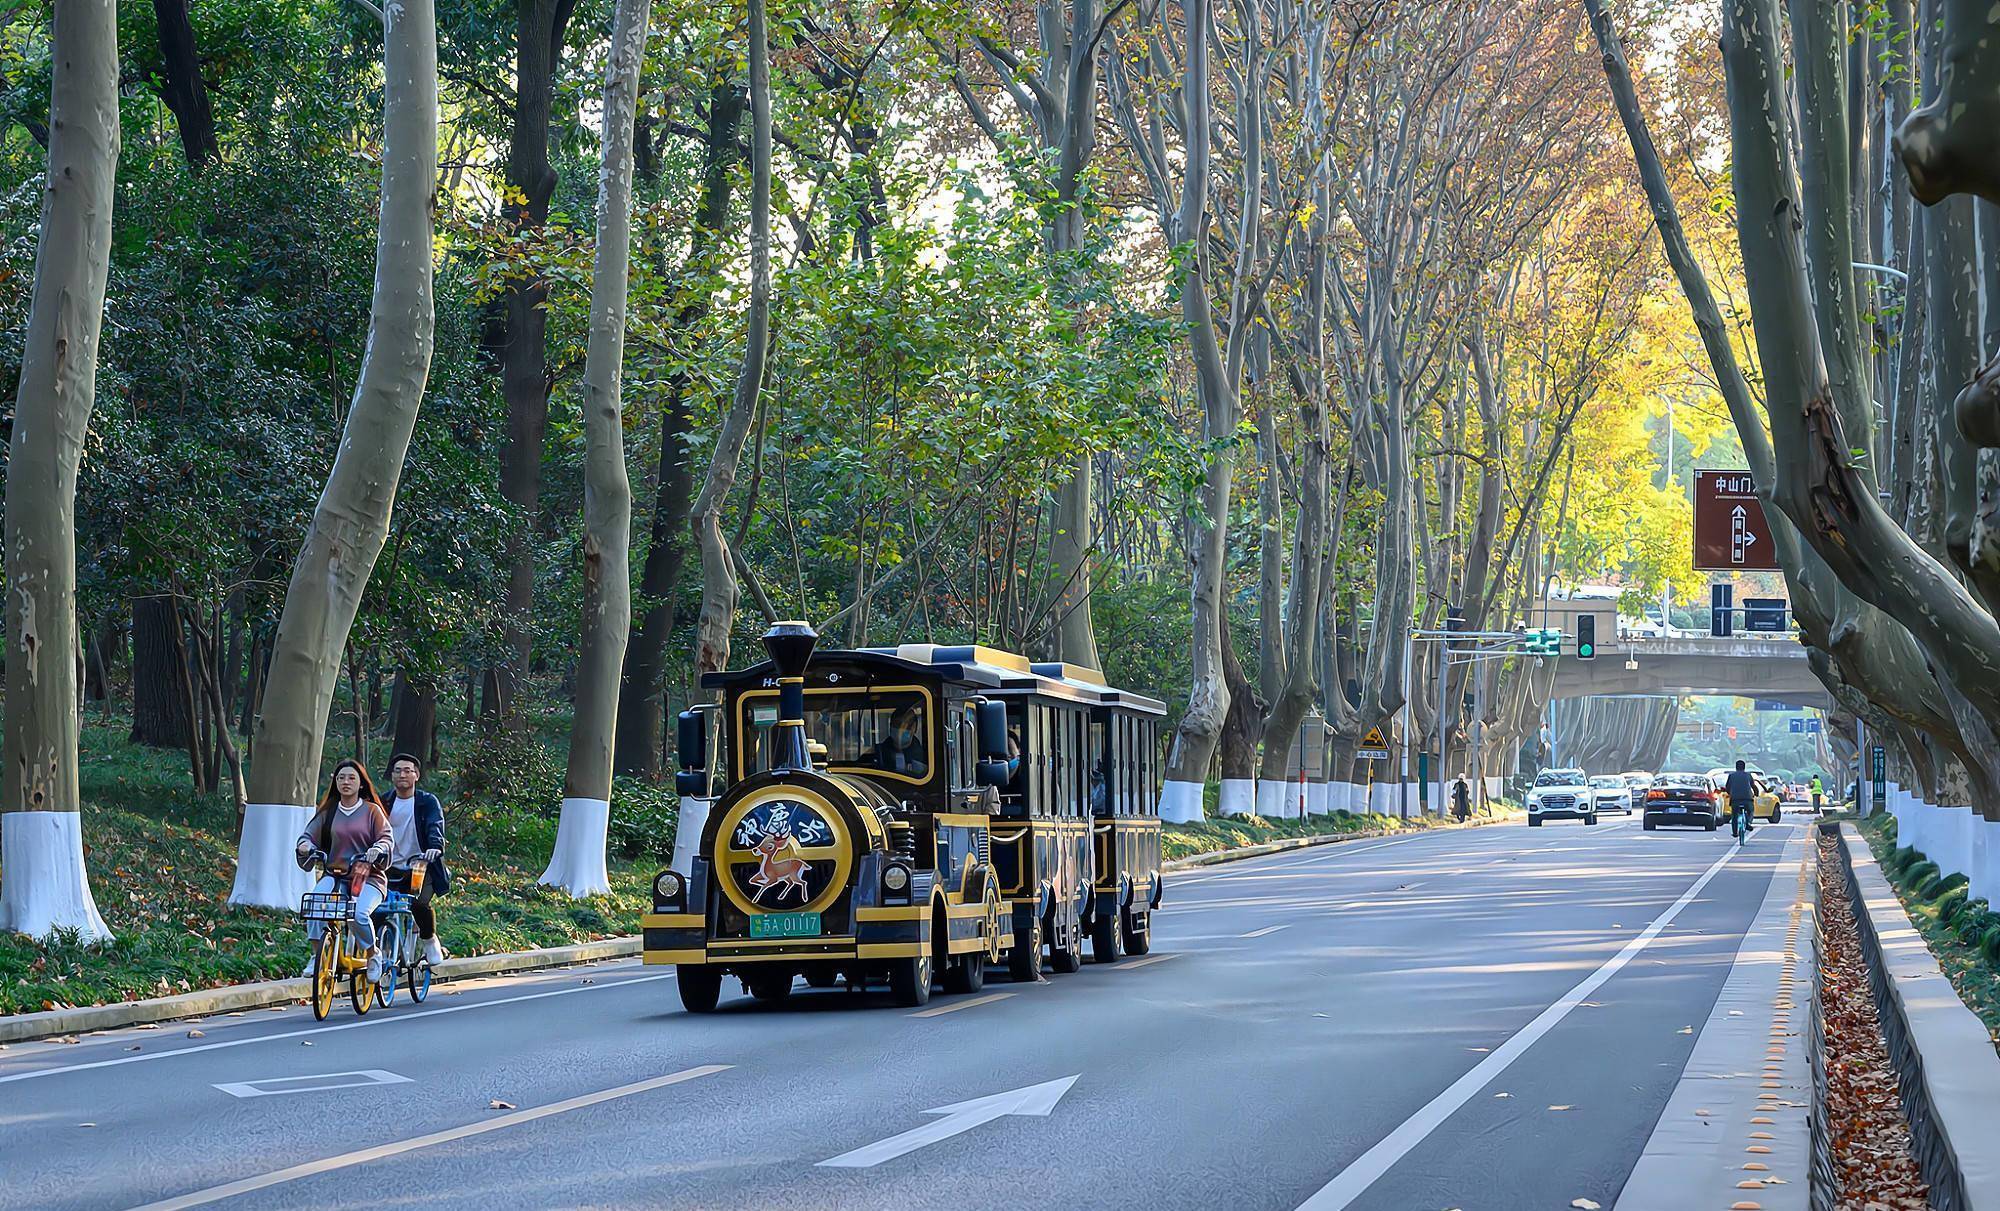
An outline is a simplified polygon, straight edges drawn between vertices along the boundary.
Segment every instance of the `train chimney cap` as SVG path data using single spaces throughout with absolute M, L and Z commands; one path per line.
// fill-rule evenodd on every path
M 762 637 L 762 642 L 774 665 L 779 676 L 791 678 L 802 677 L 818 639 L 817 633 L 809 622 L 794 620 L 775 622 Z

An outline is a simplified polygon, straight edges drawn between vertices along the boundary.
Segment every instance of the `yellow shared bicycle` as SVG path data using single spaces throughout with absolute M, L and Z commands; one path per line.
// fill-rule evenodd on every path
M 345 869 L 329 864 L 321 854 L 316 861 L 322 872 L 335 878 L 333 892 L 309 892 L 303 897 L 300 911 L 303 921 L 322 925 L 322 932 L 314 947 L 310 981 L 312 1010 L 317 1021 L 328 1017 L 336 994 L 336 985 L 343 975 L 349 980 L 349 997 L 357 1014 L 367 1014 L 374 1004 L 375 986 L 368 980 L 366 952 L 351 933 L 357 888 L 368 875 L 368 863 L 356 863 Z

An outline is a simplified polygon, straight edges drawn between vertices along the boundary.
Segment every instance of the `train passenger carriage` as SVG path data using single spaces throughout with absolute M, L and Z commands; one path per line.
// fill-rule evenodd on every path
M 1055 971 L 1075 971 L 1086 932 L 1112 920 L 1115 944 L 1095 943 L 1096 957 L 1147 947 L 1149 911 L 1158 904 L 1157 702 L 1109 688 L 1095 673 L 1066 666 L 1043 666 L 992 648 L 921 645 L 814 653 L 816 637 L 804 623 L 780 623 L 764 637 L 769 660 L 745 670 L 704 676 L 702 685 L 718 697 L 681 715 L 679 789 L 685 802 L 713 799 L 691 855 L 655 877 L 653 910 L 642 919 L 645 963 L 677 965 L 682 1002 L 695 1013 L 715 1008 L 724 976 L 734 976 L 758 999 L 782 1000 L 800 975 L 813 987 L 887 985 L 901 1004 L 922 1005 L 938 977 L 953 992 L 980 989 L 989 963 L 1004 961 L 1017 979 L 1038 976 L 1045 947 Z

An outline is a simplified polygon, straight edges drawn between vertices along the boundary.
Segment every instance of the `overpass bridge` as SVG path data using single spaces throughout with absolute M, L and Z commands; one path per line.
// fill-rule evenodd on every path
M 1547 599 L 1536 603 L 1530 627 L 1559 627 L 1564 633 L 1563 654 L 1557 662 L 1552 698 L 1563 699 L 1593 696 L 1670 695 L 1739 695 L 1789 703 L 1804 708 L 1830 708 L 1833 701 L 1810 669 L 1806 650 L 1790 635 L 1747 633 L 1725 638 L 1685 634 L 1661 636 L 1620 635 L 1616 601 L 1601 599 Z M 1574 655 L 1579 617 L 1593 615 L 1598 642 L 1596 658 L 1582 661 Z

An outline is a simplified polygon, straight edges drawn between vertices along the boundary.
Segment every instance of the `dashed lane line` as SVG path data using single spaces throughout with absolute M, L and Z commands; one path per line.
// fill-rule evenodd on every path
M 202 1044 L 173 1050 L 122 1056 L 118 1058 L 31 1070 L 0 1076 L 0 1084 L 16 1082 L 88 1070 L 109 1068 L 261 1043 L 419 1020 L 502 1005 L 534 1001 L 546 998 L 621 987 L 674 978 L 673 972 L 600 984 L 590 984 L 381 1017 L 363 1018 L 347 1022 Z
M 728 1070 L 732 1065 L 705 1065 L 504 1115 L 429 1134 L 325 1158 L 143 1205 L 132 1211 L 180 1211 L 314 1176 L 491 1132 L 673 1085 Z
M 1287 928 L 1287 924 L 1277 924 L 1239 935 L 1240 938 L 1247 939 L 1261 938 Z
M 1012 992 L 997 992 L 974 998 L 955 1002 L 922 1010 L 905 1015 L 914 1018 L 931 1018 L 1004 1000 L 1017 995 Z
M 1117 971 L 1129 971 L 1166 961 L 1178 957 L 1178 953 L 1171 953 L 1151 956 L 1117 964 L 1110 969 Z

